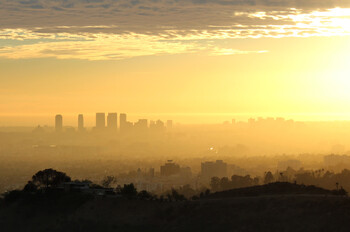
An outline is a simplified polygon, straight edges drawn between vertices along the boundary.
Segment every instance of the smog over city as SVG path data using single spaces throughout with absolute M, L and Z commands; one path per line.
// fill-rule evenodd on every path
M 348 231 L 350 224 L 350 81 L 350 0 L 85 0 L 0 0 L 0 231 L 51 231 L 55 232 L 88 231 L 270 231 Z

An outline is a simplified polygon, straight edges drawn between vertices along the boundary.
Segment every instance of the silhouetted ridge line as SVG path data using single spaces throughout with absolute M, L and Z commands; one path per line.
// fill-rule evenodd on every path
M 253 196 L 276 195 L 293 195 L 297 194 L 318 195 L 347 195 L 347 193 L 344 189 L 334 190 L 327 190 L 313 185 L 309 185 L 309 186 L 290 183 L 288 182 L 276 182 L 268 184 L 243 188 L 234 189 L 223 191 L 212 193 L 205 198 L 225 198 L 236 197 Z

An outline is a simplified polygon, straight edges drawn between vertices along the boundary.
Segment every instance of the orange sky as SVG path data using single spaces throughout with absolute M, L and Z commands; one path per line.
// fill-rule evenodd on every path
M 6 39 L 0 39 L 0 126 L 20 124 L 22 125 L 51 124 L 51 116 L 60 113 L 67 116 L 72 124 L 77 113 L 92 115 L 96 112 L 127 112 L 133 117 L 175 118 L 182 122 L 209 122 L 229 120 L 233 117 L 244 118 L 249 115 L 256 116 L 283 116 L 300 120 L 345 120 L 350 118 L 350 92 L 349 64 L 350 56 L 349 29 L 350 9 L 321 10 L 317 11 L 288 9 L 288 13 L 281 11 L 244 11 L 244 7 L 239 11 L 235 10 L 234 16 L 239 24 L 222 19 L 219 30 L 205 22 L 199 30 L 194 24 L 189 26 L 197 30 L 186 27 L 183 23 L 169 19 L 178 29 L 159 32 L 159 27 L 150 28 L 148 33 L 141 28 L 149 28 L 148 24 L 135 29 L 132 24 L 122 26 L 126 28 L 133 28 L 134 32 L 119 32 L 117 28 L 121 28 L 106 21 L 106 26 L 99 26 L 98 33 L 87 26 L 65 27 L 56 19 L 51 20 L 55 25 L 40 25 L 40 28 L 26 25 L 22 27 L 13 20 L 9 27 L 0 29 L 0 34 Z M 153 15 L 150 21 L 155 20 L 161 16 Z M 210 9 L 206 9 L 208 14 L 213 13 Z M 229 29 L 224 25 L 230 25 Z

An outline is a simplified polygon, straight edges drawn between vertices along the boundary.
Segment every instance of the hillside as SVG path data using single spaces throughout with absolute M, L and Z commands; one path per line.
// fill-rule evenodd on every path
M 295 191 L 291 194 L 273 194 L 269 191 L 278 185 L 256 186 L 255 196 L 245 196 L 242 192 L 250 193 L 254 188 L 248 188 L 215 193 L 199 200 L 173 202 L 136 200 L 117 197 L 108 197 L 82 198 L 77 195 L 52 196 L 47 198 L 23 199 L 7 204 L 1 203 L 0 210 L 0 228 L 7 232 L 18 231 L 33 231 L 37 232 L 46 231 L 59 232 L 82 231 L 86 232 L 95 231 L 208 231 L 333 231 L 347 231 L 350 226 L 350 198 L 327 194 L 316 194 L 320 189 L 313 187 L 305 187 L 308 191 L 304 192 L 296 191 L 301 186 L 295 187 Z
M 295 184 L 287 182 L 275 182 L 273 183 L 243 188 L 235 189 L 224 191 L 213 193 L 206 197 L 209 198 L 226 198 L 230 197 L 249 196 L 275 195 L 345 195 L 346 193 L 343 189 L 338 190 L 329 190 L 318 187 L 311 185 L 308 186 L 304 185 Z

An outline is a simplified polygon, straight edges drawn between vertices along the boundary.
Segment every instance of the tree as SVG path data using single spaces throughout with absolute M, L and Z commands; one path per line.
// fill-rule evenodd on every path
M 71 178 L 64 173 L 51 169 L 46 169 L 36 173 L 32 178 L 32 184 L 36 185 L 39 188 L 49 188 L 56 187 L 60 184 L 66 182 L 70 182 L 71 180 Z
M 222 179 L 221 177 L 220 184 L 220 190 L 227 190 L 231 188 L 231 184 L 228 178 L 227 177 L 223 177 Z
M 104 188 L 110 188 L 113 183 L 114 185 L 117 181 L 115 177 L 113 176 L 108 176 L 104 177 L 104 178 L 101 183 Z
M 151 200 L 153 196 L 148 192 L 145 190 L 141 190 L 143 191 L 140 191 L 137 195 L 139 199 L 146 200 Z
M 176 201 L 182 201 L 186 200 L 186 197 L 184 195 L 180 194 L 174 189 L 172 189 L 170 194 L 167 195 L 169 201 L 175 200 Z
M 28 182 L 23 189 L 24 192 L 35 192 L 37 189 L 38 188 L 37 185 L 35 185 L 32 181 L 28 181 Z
M 237 175 L 233 175 L 231 178 L 231 187 L 232 189 L 236 188 L 240 188 L 252 186 L 254 184 L 254 180 L 249 176 L 251 175 L 241 176 Z
M 129 184 L 124 184 L 124 186 L 120 191 L 120 193 L 124 196 L 129 197 L 127 198 L 132 198 L 136 196 L 137 195 L 137 191 L 136 188 L 135 188 L 133 183 Z
M 220 189 L 220 178 L 216 177 L 212 177 L 211 179 L 210 186 L 212 190 L 212 191 L 216 192 L 214 191 L 219 191 Z
M 271 171 L 267 172 L 265 176 L 264 183 L 267 184 L 273 182 L 274 178 L 271 172 L 269 172 Z
M 189 184 L 184 185 L 183 187 L 181 187 L 178 189 L 177 190 L 179 193 L 180 194 L 184 195 L 186 198 L 189 198 L 197 193 L 194 189 L 193 190 Z

